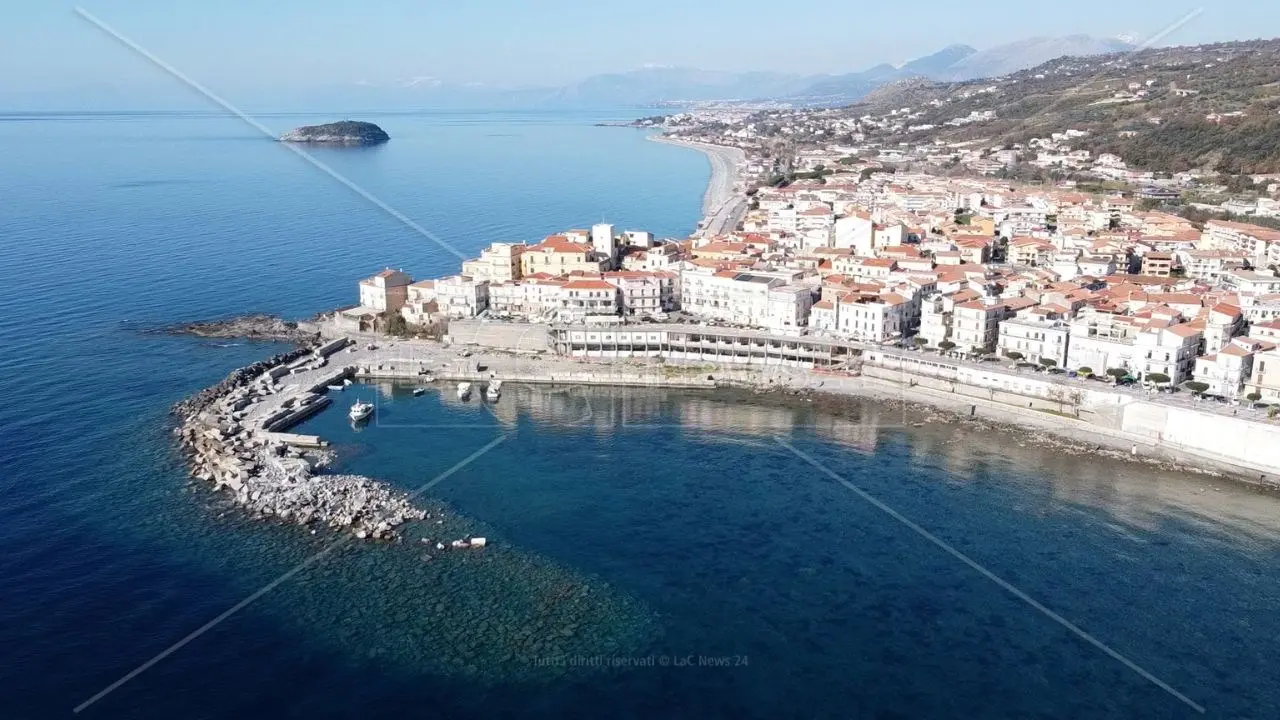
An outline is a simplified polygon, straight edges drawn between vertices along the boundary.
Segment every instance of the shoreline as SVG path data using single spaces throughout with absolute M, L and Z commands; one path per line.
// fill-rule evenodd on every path
M 739 148 L 690 141 L 659 134 L 649 134 L 647 140 L 699 151 L 707 157 L 711 167 L 711 173 L 703 196 L 702 217 L 697 235 L 720 235 L 733 231 L 746 208 L 747 198 L 736 190 L 741 181 L 747 155 Z
M 833 375 L 800 368 L 770 368 L 779 371 L 763 376 L 759 369 L 724 364 L 585 360 L 556 355 L 526 356 L 458 344 L 341 335 L 318 346 L 307 347 L 234 371 L 226 381 L 198 393 L 174 409 L 183 420 L 176 431 L 195 476 L 231 493 L 234 500 L 259 517 L 346 529 L 360 538 L 395 539 L 397 527 L 422 512 L 383 482 L 362 477 L 327 475 L 313 458 L 328 452 L 322 437 L 291 434 L 288 429 L 333 405 L 334 387 L 351 381 L 386 380 L 422 385 L 438 381 L 521 384 L 717 390 L 771 395 L 805 396 L 825 404 L 859 400 L 903 406 L 903 429 L 923 424 L 907 420 L 907 411 L 933 415 L 924 421 L 958 426 L 971 425 L 1077 456 L 1100 456 L 1172 471 L 1211 475 L 1257 489 L 1280 490 L 1275 475 L 1205 454 L 1060 415 L 916 387 L 864 375 Z

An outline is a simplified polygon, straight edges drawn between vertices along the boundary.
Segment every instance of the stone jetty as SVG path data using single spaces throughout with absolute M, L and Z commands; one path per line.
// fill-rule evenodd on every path
M 286 430 L 332 403 L 325 393 L 328 386 L 354 375 L 356 366 L 331 367 L 330 357 L 350 344 L 344 338 L 322 344 L 313 343 L 235 371 L 214 387 L 208 388 L 176 405 L 173 411 L 180 420 L 175 432 L 189 460 L 192 476 L 214 484 L 255 515 L 308 525 L 323 525 L 354 534 L 357 538 L 392 539 L 398 537 L 397 527 L 410 520 L 423 519 L 425 512 L 413 506 L 408 496 L 377 481 L 359 476 L 317 473 L 327 461 L 326 443 L 318 437 L 292 434 Z

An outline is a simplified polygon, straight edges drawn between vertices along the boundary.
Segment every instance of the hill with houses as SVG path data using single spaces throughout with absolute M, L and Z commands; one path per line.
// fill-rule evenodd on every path
M 953 83 L 913 79 L 882 87 L 846 109 L 852 114 L 899 117 L 891 129 L 895 137 L 911 142 L 1019 144 L 1069 128 L 1089 133 L 1073 144 L 1078 148 L 1125 157 L 1130 166 L 1165 172 L 1199 169 L 1231 174 L 1280 173 L 1280 38 L 1184 47 L 1160 48 L 1088 57 L 1064 57 L 1006 76 Z

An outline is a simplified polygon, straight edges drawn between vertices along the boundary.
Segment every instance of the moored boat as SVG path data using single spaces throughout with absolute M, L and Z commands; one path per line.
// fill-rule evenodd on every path
M 470 396 L 472 384 L 464 381 L 457 384 L 457 395 L 460 400 L 465 400 Z
M 374 412 L 374 404 L 358 400 L 351 406 L 349 413 L 349 418 L 354 421 L 360 421 L 369 417 Z
M 502 380 L 493 380 L 488 385 L 486 391 L 486 398 L 490 401 L 495 401 L 499 399 L 501 391 Z

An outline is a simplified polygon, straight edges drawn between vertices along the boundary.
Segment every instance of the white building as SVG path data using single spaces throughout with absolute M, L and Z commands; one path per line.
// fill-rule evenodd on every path
M 874 238 L 874 224 L 870 216 L 864 213 L 855 213 L 834 220 L 834 248 L 852 248 L 856 255 L 867 256 L 873 256 L 875 247 Z
M 584 320 L 587 316 L 598 316 L 617 315 L 619 310 L 618 287 L 601 279 L 584 279 L 569 280 L 560 287 L 558 293 L 558 320 L 571 322 Z
M 766 311 L 763 327 L 772 330 L 783 330 L 799 328 L 807 325 L 813 301 L 813 293 L 808 287 L 793 285 L 780 286 L 768 289 Z
M 407 288 L 407 295 L 405 304 L 400 308 L 400 312 L 408 324 L 422 326 L 429 325 L 438 311 L 436 300 L 435 285 L 435 280 L 424 280 L 410 284 Z
M 1067 367 L 1069 328 L 1063 321 L 1034 318 L 1014 318 L 1002 320 L 998 326 L 999 337 L 997 343 L 997 351 L 1005 356 L 1014 351 L 1031 362 L 1038 362 L 1042 359 L 1052 360 L 1056 367 Z
M 1218 220 L 1211 220 L 1206 223 L 1199 245 L 1200 249 L 1240 252 L 1249 257 L 1255 267 L 1265 267 L 1272 264 L 1280 263 L 1280 231 L 1249 224 Z
M 615 258 L 617 250 L 617 243 L 613 225 L 608 223 L 599 223 L 592 226 L 590 233 L 591 246 L 596 254 L 604 258 Z
M 407 299 L 407 288 L 412 282 L 412 277 L 400 271 L 387 268 L 373 276 L 360 281 L 359 286 L 360 305 L 378 312 L 399 311 Z
M 554 316 L 556 310 L 559 306 L 560 289 L 567 281 L 563 279 L 527 279 L 507 283 L 489 284 L 489 310 L 494 316 L 529 319 L 548 319 Z
M 993 349 L 999 340 L 999 323 L 1010 314 L 1009 308 L 996 297 L 985 297 L 978 300 L 974 300 L 956 305 L 953 310 L 952 340 L 959 349 L 973 352 Z
M 1167 375 L 1173 384 L 1179 384 L 1191 376 L 1202 336 L 1201 331 L 1185 324 L 1149 327 L 1137 318 L 1099 313 L 1085 312 L 1071 322 L 1067 366 L 1072 369 L 1088 368 L 1098 374 L 1121 367 L 1140 379 L 1154 373 Z
M 604 273 L 603 280 L 617 287 L 619 294 L 619 309 L 622 316 L 660 316 L 678 308 L 678 274 L 673 272 L 633 272 L 623 271 Z
M 1252 376 L 1255 354 L 1273 348 L 1275 344 L 1247 338 L 1236 338 L 1217 352 L 1196 358 L 1194 379 L 1210 386 L 1205 393 L 1234 400 L 1244 397 L 1246 384 Z
M 821 310 L 815 308 L 811 317 L 811 326 L 815 331 L 832 336 L 873 343 L 880 343 L 901 337 L 916 323 L 912 312 L 918 308 L 910 299 L 896 293 L 886 293 L 878 295 L 862 293 L 846 293 L 822 304 Z
M 461 275 L 456 275 L 437 280 L 435 284 L 436 301 L 440 311 L 451 318 L 464 318 L 475 317 L 489 308 L 489 281 L 476 279 Z
M 462 264 L 462 275 L 490 281 L 492 283 L 502 283 L 518 280 L 521 276 L 521 256 L 527 246 L 522 243 L 493 243 L 482 252 L 479 258 L 468 260 Z
M 623 232 L 623 240 L 626 245 L 634 247 L 649 248 L 653 246 L 654 240 L 652 233 L 647 231 L 642 231 L 628 230 Z
M 739 325 L 759 327 L 785 327 L 788 320 L 794 325 L 805 324 L 811 303 L 794 290 L 771 294 L 771 290 L 784 288 L 799 276 L 795 273 L 779 272 L 751 272 L 726 270 L 712 273 L 698 269 L 683 272 L 680 279 L 680 303 L 683 310 L 699 317 Z

